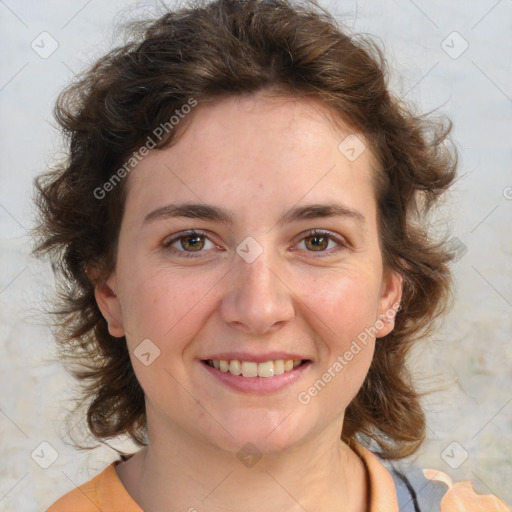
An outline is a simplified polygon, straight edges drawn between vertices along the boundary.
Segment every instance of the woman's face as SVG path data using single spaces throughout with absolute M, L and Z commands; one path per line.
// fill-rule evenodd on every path
M 180 140 L 170 148 L 150 152 L 129 174 L 125 212 L 120 231 L 116 269 L 105 285 L 97 287 L 96 297 L 113 335 L 126 337 L 134 370 L 146 396 L 149 432 L 180 432 L 213 446 L 236 452 L 249 441 L 262 452 L 275 453 L 323 434 L 340 435 L 344 411 L 361 386 L 373 357 L 375 339 L 392 331 L 393 321 L 379 321 L 400 301 L 400 277 L 384 273 L 379 243 L 370 151 L 363 146 L 364 137 L 334 127 L 324 114 L 324 106 L 316 100 L 277 98 L 261 93 L 251 97 L 229 98 L 196 107 Z M 307 361 L 292 370 L 287 360 Z

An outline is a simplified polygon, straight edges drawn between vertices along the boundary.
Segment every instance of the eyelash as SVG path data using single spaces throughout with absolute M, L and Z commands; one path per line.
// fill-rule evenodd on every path
M 169 249 L 176 255 L 192 258 L 198 258 L 205 251 L 191 251 L 179 250 L 170 246 L 175 242 L 194 236 L 200 236 L 212 241 L 205 232 L 193 230 L 191 230 L 163 242 L 164 248 Z M 334 252 L 338 252 L 339 250 L 348 249 L 349 245 L 345 240 L 329 231 L 317 229 L 313 229 L 306 234 L 300 241 L 310 238 L 317 237 L 323 237 L 336 242 L 340 247 L 334 251 Z M 330 251 L 323 250 L 319 251 L 306 251 L 314 253 L 317 252 L 321 255 L 314 257 L 325 257 L 333 254 L 332 250 Z

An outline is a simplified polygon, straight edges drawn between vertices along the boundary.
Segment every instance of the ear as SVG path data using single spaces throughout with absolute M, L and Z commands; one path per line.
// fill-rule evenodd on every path
M 400 308 L 400 304 L 402 293 L 402 289 L 403 279 L 401 274 L 393 270 L 385 270 L 381 288 L 381 295 L 379 303 L 378 317 L 376 323 L 377 330 L 376 334 L 376 338 L 382 338 L 391 332 L 395 325 L 395 318 L 397 313 Z
M 122 337 L 126 334 L 123 326 L 122 311 L 120 301 L 116 293 L 116 283 L 115 272 L 110 275 L 106 280 L 98 278 L 99 273 L 96 267 L 87 266 L 87 273 L 94 284 L 95 290 L 95 298 L 99 308 L 108 325 L 108 329 L 110 334 L 115 337 Z

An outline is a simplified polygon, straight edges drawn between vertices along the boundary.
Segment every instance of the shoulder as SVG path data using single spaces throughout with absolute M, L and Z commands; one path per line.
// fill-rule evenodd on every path
M 390 511 L 411 512 L 510 512 L 510 508 L 496 496 L 478 494 L 474 489 L 470 481 L 453 482 L 449 475 L 441 471 L 430 469 L 423 469 L 410 462 L 398 461 L 391 462 L 382 459 L 367 447 L 357 442 L 352 441 L 351 445 L 361 457 L 367 467 L 371 492 L 371 511 L 386 512 Z
M 142 510 L 133 500 L 124 487 L 117 475 L 115 468 L 117 462 L 114 462 L 102 472 L 87 482 L 77 487 L 73 490 L 63 496 L 48 508 L 46 512 L 117 512 L 121 509 L 125 512 L 142 512 Z
M 428 512 L 432 511 L 449 512 L 510 512 L 509 507 L 494 495 L 486 495 L 478 494 L 470 481 L 453 482 L 450 476 L 441 471 L 430 469 L 423 469 L 411 464 L 405 465 L 389 464 L 388 469 L 394 481 L 398 500 L 401 512 Z

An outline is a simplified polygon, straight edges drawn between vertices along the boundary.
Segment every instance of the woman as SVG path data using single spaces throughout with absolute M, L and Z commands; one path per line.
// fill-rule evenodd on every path
M 89 430 L 100 441 L 127 433 L 142 449 L 111 464 L 101 474 L 57 501 L 48 511 L 235 511 L 396 511 L 400 510 L 501 511 L 508 508 L 495 497 L 476 495 L 469 483 L 455 484 L 444 474 L 429 470 L 389 471 L 379 459 L 398 460 L 416 452 L 425 437 L 425 418 L 404 361 L 415 340 L 427 334 L 446 307 L 450 293 L 450 249 L 430 239 L 421 220 L 455 178 L 456 157 L 443 143 L 450 129 L 414 116 L 388 92 L 381 55 L 374 45 L 347 37 L 328 14 L 284 2 L 221 0 L 171 12 L 142 26 L 141 37 L 105 56 L 60 96 L 55 114 L 69 140 L 70 157 L 61 168 L 37 179 L 38 201 L 43 217 L 37 251 L 54 253 L 64 281 L 59 342 L 65 356 L 82 365 L 75 375 L 83 381 Z

